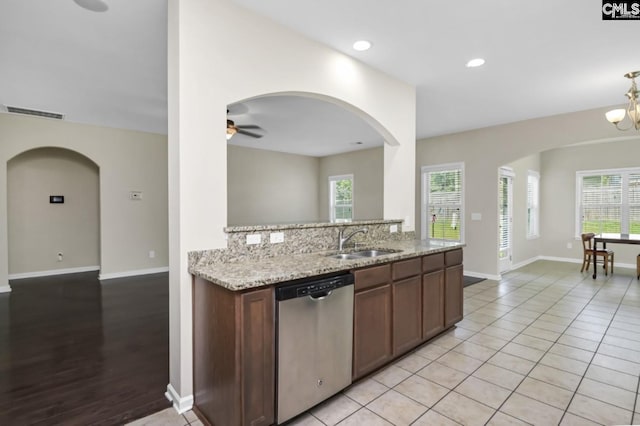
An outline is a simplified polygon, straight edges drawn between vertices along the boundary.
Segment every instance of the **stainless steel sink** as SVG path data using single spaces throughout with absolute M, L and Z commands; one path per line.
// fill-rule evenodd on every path
M 373 249 L 369 250 L 365 250 L 356 252 L 357 255 L 363 257 L 376 257 L 391 254 L 396 253 L 396 251 L 382 250 Z
M 361 256 L 356 256 L 355 254 L 351 253 L 338 253 L 340 254 L 335 254 L 327 255 L 327 257 L 328 257 L 341 260 L 348 260 L 362 258 Z
M 368 249 L 349 253 L 345 253 L 331 254 L 326 256 L 328 257 L 341 260 L 352 260 L 365 258 L 369 258 L 387 255 L 399 252 L 400 250 L 373 249 Z

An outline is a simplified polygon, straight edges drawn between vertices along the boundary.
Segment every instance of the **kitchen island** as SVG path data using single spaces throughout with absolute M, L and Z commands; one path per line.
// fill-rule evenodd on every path
M 355 277 L 353 331 L 353 381 L 365 377 L 449 328 L 462 319 L 462 245 L 455 243 L 406 240 L 385 240 L 366 247 L 392 251 L 382 256 L 343 260 L 330 257 L 337 252 L 330 250 L 319 252 L 244 259 L 226 262 L 212 261 L 204 255 L 190 267 L 193 275 L 194 410 L 203 422 L 214 425 L 275 425 L 276 378 L 276 324 L 275 289 L 279 284 L 305 278 L 320 277 L 342 272 L 352 272 Z

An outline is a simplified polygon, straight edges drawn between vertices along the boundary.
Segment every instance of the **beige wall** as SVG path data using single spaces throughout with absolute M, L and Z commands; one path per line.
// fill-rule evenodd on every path
M 328 176 L 354 174 L 354 197 L 355 203 L 354 218 L 360 220 L 383 218 L 383 160 L 384 152 L 382 147 L 363 150 L 323 157 L 313 157 L 239 147 L 229 146 L 227 151 L 228 165 L 228 225 L 329 221 Z
M 318 221 L 318 177 L 320 160 L 315 157 L 233 146 L 229 146 L 227 151 L 228 225 L 274 224 Z
M 613 140 L 629 137 L 627 133 L 622 133 L 604 119 L 604 113 L 610 108 L 601 108 L 592 110 L 536 119 L 421 140 L 416 143 L 416 228 L 420 229 L 419 217 L 420 199 L 420 166 L 457 162 L 465 162 L 465 270 L 469 273 L 480 276 L 498 277 L 497 251 L 498 243 L 497 214 L 497 180 L 499 167 L 525 157 L 551 149 L 586 141 Z M 479 213 L 483 216 L 481 221 L 470 221 L 471 213 Z M 546 240 L 548 232 L 543 221 L 541 230 Z M 547 178 L 544 169 L 541 174 L 543 183 Z M 631 137 L 638 139 L 637 133 Z
M 100 172 L 100 256 L 101 276 L 109 278 L 123 274 L 142 273 L 164 269 L 168 266 L 167 209 L 167 136 L 132 131 L 120 130 L 47 119 L 27 117 L 10 114 L 0 114 L 0 217 L 7 218 L 7 164 L 9 160 L 24 152 L 35 148 L 50 147 L 69 149 L 85 156 L 98 165 Z M 1 220 L 0 228 L 0 286 L 7 284 L 8 270 L 7 220 Z M 130 201 L 129 191 L 143 191 L 142 201 Z M 149 258 L 149 250 L 155 250 L 155 258 Z
M 543 234 L 541 251 L 543 255 L 557 258 L 578 260 L 582 258 L 582 245 L 576 234 L 575 220 L 576 202 L 576 171 L 596 170 L 611 168 L 640 167 L 640 137 L 636 136 L 635 140 L 630 140 L 586 145 L 546 151 L 541 154 L 541 222 Z M 615 251 L 615 264 L 620 265 L 625 264 L 635 268 L 638 246 L 619 245 L 607 246 Z M 568 248 L 566 244 L 571 244 L 573 248 Z
M 541 238 L 527 239 L 527 195 L 528 171 L 534 171 L 540 173 L 540 154 L 535 154 L 518 160 L 507 165 L 513 170 L 515 176 L 513 180 L 513 216 L 512 257 L 512 267 L 517 268 L 519 264 L 524 263 L 540 255 Z
M 319 197 L 319 215 L 322 221 L 329 221 L 329 185 L 328 180 L 329 176 L 352 174 L 354 178 L 354 220 L 383 219 L 383 192 L 384 178 L 383 173 L 384 152 L 382 147 L 323 157 L 320 162 Z M 398 217 L 394 219 L 404 219 Z
M 10 160 L 7 167 L 8 183 L 8 216 L 9 274 L 15 274 L 94 266 L 99 266 L 99 178 L 98 167 L 87 158 L 72 151 L 54 148 L 42 148 L 25 152 Z M 65 196 L 63 204 L 49 204 L 49 195 L 61 195 Z M 58 253 L 63 253 L 62 260 L 58 261 Z

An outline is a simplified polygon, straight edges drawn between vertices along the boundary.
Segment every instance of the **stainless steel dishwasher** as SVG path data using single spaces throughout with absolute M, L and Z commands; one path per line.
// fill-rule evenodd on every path
M 277 313 L 278 317 L 277 338 L 277 424 L 281 423 L 301 413 L 350 385 L 352 376 L 353 312 L 353 288 L 354 278 L 352 274 L 348 273 L 326 278 L 293 282 L 276 287 Z

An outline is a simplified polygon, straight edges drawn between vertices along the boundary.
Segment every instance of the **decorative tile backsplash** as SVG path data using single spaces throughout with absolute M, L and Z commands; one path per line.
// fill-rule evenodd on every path
M 255 258 L 255 259 L 292 254 L 311 253 L 338 249 L 338 235 L 340 229 L 344 229 L 345 236 L 356 230 L 367 228 L 367 234 L 360 233 L 356 235 L 346 243 L 344 250 L 352 249 L 356 243 L 360 247 L 371 246 L 382 241 L 391 240 L 415 240 L 415 232 L 402 233 L 402 220 L 368 220 L 345 223 L 322 223 L 246 226 L 228 227 L 224 229 L 228 236 L 227 249 L 219 249 L 189 252 L 189 266 L 195 265 L 206 255 L 206 263 L 212 263 L 225 262 Z M 282 233 L 283 243 L 270 243 L 272 233 Z M 260 244 L 247 244 L 247 236 L 255 240 L 259 234 Z M 397 226 L 397 232 L 390 233 L 391 226 Z

